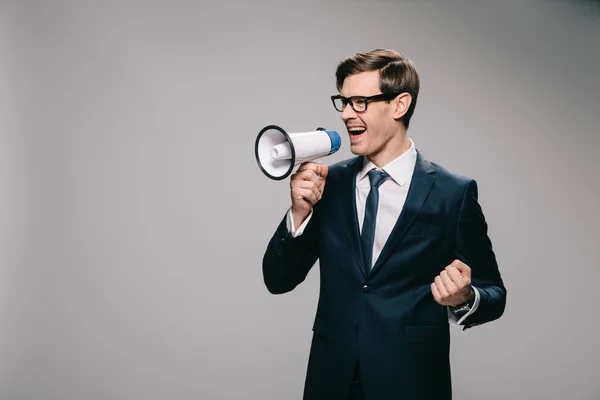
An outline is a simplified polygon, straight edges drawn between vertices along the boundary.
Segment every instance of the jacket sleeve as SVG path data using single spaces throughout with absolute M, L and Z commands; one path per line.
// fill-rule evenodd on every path
M 455 256 L 461 261 L 468 265 L 471 269 L 471 284 L 479 290 L 480 300 L 477 310 L 466 318 L 463 323 L 465 329 L 498 319 L 504 314 L 506 300 L 506 289 L 500 274 L 496 258 L 488 232 L 488 227 L 480 205 L 478 201 L 478 189 L 476 181 L 470 179 L 466 185 L 456 230 Z
M 310 270 L 314 265 L 319 255 L 318 219 L 316 211 L 301 236 L 293 237 L 287 227 L 285 215 L 269 242 L 263 258 L 262 268 L 264 283 L 271 294 L 281 294 L 289 292 L 304 281 Z

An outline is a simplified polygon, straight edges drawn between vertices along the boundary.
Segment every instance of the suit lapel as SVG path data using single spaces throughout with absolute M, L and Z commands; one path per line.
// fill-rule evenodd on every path
M 406 200 L 400 215 L 390 235 L 383 248 L 381 253 L 371 271 L 370 276 L 377 272 L 404 236 L 421 209 L 430 191 L 435 180 L 434 170 L 429 162 L 422 158 L 421 154 L 417 150 L 417 158 L 415 167 Z
M 341 205 L 347 232 L 349 240 L 351 244 L 352 250 L 357 261 L 361 274 L 365 277 L 365 269 L 361 243 L 360 233 L 356 208 L 356 175 L 362 166 L 362 157 L 359 156 L 351 160 L 342 171 L 341 187 L 343 192 L 341 198 Z

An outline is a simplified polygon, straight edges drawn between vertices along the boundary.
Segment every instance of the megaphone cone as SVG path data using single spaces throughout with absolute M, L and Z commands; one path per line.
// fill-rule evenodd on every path
M 259 132 L 255 144 L 255 155 L 258 165 L 264 174 L 273 180 L 282 180 L 289 176 L 296 165 L 335 153 L 341 147 L 341 138 L 337 132 L 323 128 L 318 128 L 314 131 L 299 133 L 288 133 L 277 125 L 268 125 Z

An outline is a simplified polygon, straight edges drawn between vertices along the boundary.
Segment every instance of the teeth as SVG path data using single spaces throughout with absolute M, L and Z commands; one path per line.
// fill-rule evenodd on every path
M 354 128 L 349 128 L 349 131 L 355 132 L 362 131 L 366 130 L 366 128 L 360 127 L 352 127 Z

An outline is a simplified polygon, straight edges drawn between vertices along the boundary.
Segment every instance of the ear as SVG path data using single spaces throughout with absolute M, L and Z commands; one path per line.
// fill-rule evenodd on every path
M 396 119 L 401 119 L 408 110 L 412 101 L 412 96 L 408 93 L 402 93 L 395 98 L 392 102 L 394 106 L 393 117 Z

